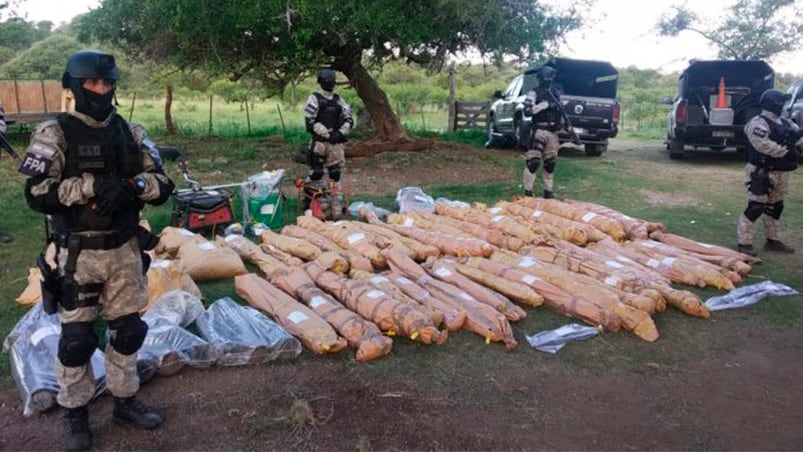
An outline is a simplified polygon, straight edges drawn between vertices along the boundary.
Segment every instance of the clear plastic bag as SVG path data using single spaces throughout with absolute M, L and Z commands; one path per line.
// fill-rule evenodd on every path
M 555 354 L 569 342 L 587 339 L 595 336 L 599 334 L 598 328 L 573 323 L 551 330 L 545 331 L 526 337 L 531 346 L 540 351 L 548 353 Z
M 400 213 L 404 213 L 414 211 L 423 211 L 431 213 L 435 211 L 435 202 L 433 198 L 425 193 L 420 187 L 402 187 L 397 193 L 396 200 L 396 204 Z
M 435 204 L 443 204 L 448 206 L 457 208 L 466 209 L 471 207 L 471 205 L 463 201 L 453 200 L 446 198 L 441 197 L 436 199 Z
M 365 208 L 370 211 L 377 215 L 380 220 L 385 221 L 387 217 L 391 212 L 389 210 L 379 207 L 370 202 L 356 201 L 351 203 L 348 208 L 350 215 L 356 218 L 359 218 L 359 211 L 361 208 Z
M 32 306 L 9 333 L 4 340 L 3 345 L 3 351 L 7 353 L 10 352 L 11 347 L 16 339 L 32 325 L 42 319 L 48 316 L 43 309 L 42 303 L 38 302 Z
M 301 353 L 302 348 L 301 343 L 273 321 L 253 308 L 240 305 L 227 296 L 212 303 L 206 312 L 195 321 L 201 336 L 215 348 L 218 355 L 216 365 L 231 366 L 262 363 L 273 360 L 295 358 Z
M 185 364 L 197 368 L 207 368 L 215 363 L 217 356 L 216 350 L 208 342 L 177 325 L 167 320 L 159 318 L 145 319 L 149 327 L 144 343 L 137 353 L 137 367 L 142 381 L 146 381 L 158 374 L 164 376 L 176 374 Z
M 30 416 L 37 412 L 44 412 L 57 406 L 56 398 L 59 388 L 55 370 L 61 326 L 56 315 L 46 315 L 40 309 L 42 316 L 35 312 L 29 312 L 32 316 L 23 317 L 12 332 L 16 337 L 9 345 L 11 372 L 23 402 L 23 416 Z M 96 349 L 90 360 L 95 380 L 95 398 L 105 391 L 105 357 L 103 352 Z
M 182 290 L 173 290 L 162 295 L 148 311 L 142 316 L 145 321 L 150 323 L 151 320 L 161 319 L 178 326 L 182 327 L 186 327 L 191 324 L 201 315 L 205 312 L 202 301 L 197 297 L 189 293 Z
M 788 286 L 770 281 L 762 281 L 764 282 L 737 288 L 724 295 L 710 298 L 703 303 L 709 310 L 714 311 L 744 307 L 754 304 L 769 296 L 780 296 L 797 295 L 798 291 Z

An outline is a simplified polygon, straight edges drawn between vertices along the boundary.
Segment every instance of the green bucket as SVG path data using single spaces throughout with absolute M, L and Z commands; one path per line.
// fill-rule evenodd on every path
M 252 198 L 248 199 L 248 210 L 250 215 L 254 221 L 264 224 L 273 230 L 278 230 L 284 226 L 285 214 L 285 206 L 284 198 L 279 189 L 275 189 L 270 192 L 266 198 L 262 199 Z

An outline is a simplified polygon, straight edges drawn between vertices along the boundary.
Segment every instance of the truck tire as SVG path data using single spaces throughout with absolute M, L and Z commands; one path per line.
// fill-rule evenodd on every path
M 608 145 L 607 143 L 588 143 L 584 145 L 585 152 L 586 156 L 595 157 L 601 156 L 607 149 Z
M 684 155 L 684 145 L 683 141 L 677 138 L 670 138 L 668 147 L 670 159 L 682 159 Z
M 495 124 L 495 122 L 492 116 L 489 116 L 487 121 L 486 130 L 486 134 L 487 140 L 484 146 L 486 149 L 498 146 L 497 132 L 498 134 Z

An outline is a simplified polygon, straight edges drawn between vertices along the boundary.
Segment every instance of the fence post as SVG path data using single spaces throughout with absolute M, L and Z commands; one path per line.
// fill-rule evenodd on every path
M 135 106 L 136 96 L 136 92 L 134 92 L 132 98 L 132 102 L 128 120 L 129 122 L 129 124 L 132 120 L 133 113 Z
M 44 82 L 41 78 L 40 80 L 40 84 L 42 92 L 43 102 L 43 112 L 48 113 L 47 97 Z
M 448 114 L 448 128 L 453 132 L 456 128 L 456 107 L 455 103 L 456 85 L 456 75 L 455 64 L 453 61 L 450 66 L 449 73 L 450 76 L 449 81 L 449 92 L 448 105 L 449 109 Z
M 212 123 L 213 111 L 212 113 L 213 101 L 213 95 L 210 95 L 209 104 L 209 118 L 208 135 L 212 136 L 212 127 L 213 127 Z
M 284 135 L 288 134 L 287 133 L 285 125 L 283 118 L 282 112 L 280 106 L 281 105 L 277 103 L 276 105 Z
M 250 113 L 249 115 L 249 106 L 248 102 L 249 102 L 248 98 L 246 95 L 245 102 L 245 106 L 247 122 L 248 135 L 250 136 L 251 134 Z
M 16 109 L 18 114 L 21 114 L 20 102 L 18 84 L 16 76 L 14 79 L 14 87 L 16 104 Z

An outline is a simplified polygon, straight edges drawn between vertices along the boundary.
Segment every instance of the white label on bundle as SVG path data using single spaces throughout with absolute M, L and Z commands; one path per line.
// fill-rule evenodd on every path
M 698 242 L 699 244 L 700 245 L 706 248 L 714 248 L 714 245 L 709 244 L 700 242 Z
M 153 268 L 157 268 L 164 269 L 168 267 L 169 266 L 171 261 L 159 259 L 160 260 L 155 260 L 151 262 L 150 267 Z
M 370 282 L 374 284 L 377 284 L 389 282 L 390 281 L 386 278 L 382 276 L 375 276 L 370 279 Z
M 528 275 L 530 274 L 522 276 L 521 280 L 528 284 L 531 284 L 538 280 L 538 278 L 533 275 Z
M 226 241 L 228 243 L 235 241 L 239 236 L 236 234 L 230 234 L 226 236 L 225 235 L 224 241 Z
M 385 293 L 379 290 L 370 290 L 366 295 L 371 298 L 374 299 L 379 298 L 385 295 Z
M 582 221 L 587 223 L 594 219 L 597 215 L 596 213 L 590 212 L 589 212 L 582 217 Z
M 521 267 L 526 268 L 534 266 L 536 264 L 534 260 L 532 258 L 528 257 L 524 257 L 519 263 L 518 265 Z
M 405 277 L 398 277 L 396 280 L 396 282 L 406 285 L 411 284 L 413 282 Z
M 449 277 L 453 274 L 452 273 L 451 271 L 444 267 L 439 267 L 434 271 L 437 276 L 445 277 Z
M 50 325 L 45 327 L 38 329 L 30 336 L 30 341 L 34 346 L 38 345 L 41 340 L 49 336 L 56 335 L 60 334 L 55 325 Z
M 658 244 L 652 242 L 647 241 L 641 242 L 641 244 L 644 247 L 651 248 L 655 248 L 659 246 Z
M 327 301 L 324 297 L 317 295 L 319 296 L 314 296 L 310 301 L 310 305 L 312 308 L 316 308 L 327 303 Z
M 408 227 L 410 227 L 414 225 L 414 221 L 410 218 L 408 217 L 404 219 L 403 226 Z
M 494 223 L 496 223 L 505 219 L 505 216 L 503 215 L 496 215 L 498 216 L 494 216 L 491 221 Z
M 471 295 L 466 292 L 460 292 L 459 295 L 462 298 L 466 300 L 473 301 L 475 300 Z
M 652 268 L 656 268 L 659 267 L 660 263 L 658 260 L 653 259 L 649 259 L 646 263 L 646 265 Z
M 617 269 L 620 269 L 624 267 L 623 265 L 615 261 L 609 261 L 611 260 L 607 261 L 606 260 L 605 264 L 610 267 Z
M 626 257 L 622 256 L 617 256 L 616 259 L 622 262 L 630 263 L 634 262 L 633 261 Z
M 293 311 L 286 317 L 290 320 L 296 324 L 309 319 L 307 316 L 301 312 L 297 311 Z
M 501 208 L 497 207 L 493 207 L 488 210 L 488 212 L 494 215 L 495 215 L 501 212 L 502 210 Z
M 625 214 L 622 214 L 622 218 L 629 220 L 632 219 L 631 217 Z
M 365 239 L 365 234 L 360 232 L 356 233 L 353 233 L 348 236 L 348 240 L 349 244 L 353 244 L 364 239 Z
M 544 212 L 540 210 L 534 210 L 531 216 L 534 217 L 540 217 L 542 216 Z
M 662 260 L 662 263 L 666 266 L 671 266 L 676 260 L 676 258 L 671 257 L 667 257 Z
M 195 235 L 194 233 L 184 228 L 180 228 L 178 231 L 179 234 L 183 236 L 191 236 Z
M 200 243 L 196 246 L 203 251 L 210 251 L 214 249 L 215 247 L 213 243 L 209 242 L 202 242 L 204 243 Z
M 618 279 L 615 277 L 606 277 L 604 280 L 605 283 L 610 286 L 616 287 L 618 283 Z

